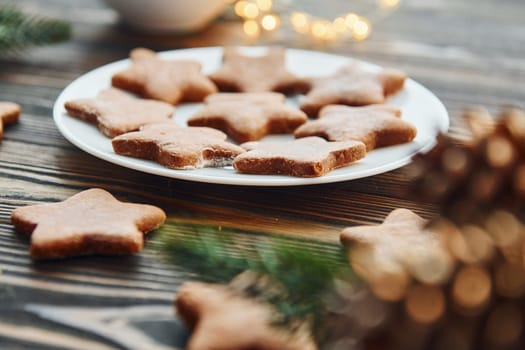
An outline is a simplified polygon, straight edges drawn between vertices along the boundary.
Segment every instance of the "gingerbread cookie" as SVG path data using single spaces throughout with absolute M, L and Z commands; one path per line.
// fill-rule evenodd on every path
M 182 127 L 172 123 L 160 123 L 143 126 L 139 131 L 120 135 L 112 140 L 113 149 L 117 154 L 153 160 L 169 168 L 178 169 L 192 169 L 206 167 L 219 167 L 230 165 L 235 156 L 245 151 L 241 147 L 225 141 L 227 136 L 221 131 L 205 127 Z
M 311 79 L 312 88 L 301 102 L 300 107 L 309 117 L 316 117 L 320 109 L 324 106 L 331 104 L 341 104 L 353 106 L 360 106 L 384 103 L 387 97 L 396 93 L 403 88 L 406 76 L 403 72 L 391 69 L 383 69 L 379 71 L 369 71 L 357 64 L 342 67 L 333 76 Z
M 336 168 L 344 166 L 365 157 L 366 153 L 365 145 L 359 141 L 330 142 L 318 137 L 308 137 L 302 139 L 284 142 L 248 142 L 241 146 L 249 151 L 236 157 L 233 163 L 234 168 L 240 172 L 254 174 L 278 174 L 302 177 L 316 177 L 324 175 Z
M 361 277 L 368 281 L 376 294 L 385 299 L 392 300 L 397 300 L 402 297 L 410 282 L 409 276 L 416 276 L 422 282 L 435 284 L 447 280 L 453 268 L 453 260 L 446 245 L 446 240 L 426 228 L 426 220 L 407 209 L 396 209 L 389 214 L 380 225 L 358 226 L 345 228 L 342 232 L 340 238 L 343 244 L 350 247 L 350 257 L 353 268 Z
M 198 61 L 192 60 L 172 60 L 172 61 L 160 59 L 153 51 L 142 48 L 138 48 L 131 51 L 130 55 L 132 62 L 129 68 L 116 74 L 112 78 L 112 85 L 119 88 L 133 92 L 147 98 L 151 98 L 173 104 L 177 104 L 181 102 L 200 102 L 208 95 L 217 92 L 216 86 L 205 76 L 201 72 L 201 65 Z
M 166 217 L 164 212 L 159 208 L 150 205 L 127 203 L 120 202 L 104 189 L 91 189 L 79 193 L 62 202 L 27 206 L 16 209 L 12 212 L 11 221 L 19 233 L 31 236 L 31 257 L 38 259 L 54 259 L 80 255 L 99 254 L 105 255 L 134 253 L 139 251 L 143 248 L 144 233 L 152 230 L 164 223 Z
M 322 137 L 330 141 L 342 141 L 355 140 L 363 142 L 366 145 L 367 151 L 380 147 L 384 147 L 409 142 L 415 138 L 417 131 L 413 125 L 405 121 L 400 118 L 401 111 L 395 108 L 384 105 L 374 105 L 362 107 L 352 107 L 341 105 L 329 105 L 322 109 L 318 120 L 311 121 L 299 127 L 294 133 L 295 137 L 299 138 L 311 136 L 317 136 Z
M 218 86 L 221 91 L 248 92 L 264 92 L 273 91 L 288 94 L 304 93 L 310 88 L 310 84 L 306 79 L 298 77 L 291 73 L 286 68 L 286 49 L 278 47 L 270 47 L 266 54 L 256 56 L 244 55 L 236 48 L 223 48 L 223 65 L 219 70 L 209 75 L 210 79 Z
M 3 137 L 3 125 L 10 125 L 16 123 L 18 120 L 20 115 L 21 109 L 19 105 L 11 102 L 0 102 L 0 143 Z
M 192 126 L 207 126 L 221 130 L 227 134 L 234 140 L 239 143 L 258 140 L 269 134 L 276 134 L 291 133 L 300 125 L 306 122 L 307 118 L 303 112 L 294 108 L 285 105 L 285 96 L 279 93 L 264 92 L 262 93 L 224 93 L 211 95 L 206 98 L 204 108 L 189 119 L 187 123 Z
M 193 282 L 187 282 L 181 288 L 176 297 L 175 306 L 178 313 L 185 322 L 193 331 L 186 347 L 187 350 L 202 350 L 206 349 L 223 350 L 244 350 L 248 349 L 269 350 L 312 350 L 317 348 L 310 336 L 304 332 L 291 333 L 285 329 L 272 325 L 273 313 L 270 306 L 244 297 L 234 292 L 226 286 Z
M 101 91 L 95 98 L 79 99 L 65 102 L 65 107 L 68 113 L 72 116 L 87 121 L 96 125 L 103 133 L 109 137 L 114 137 L 123 133 L 138 130 L 142 125 L 158 122 L 166 121 L 170 119 L 174 111 L 172 105 L 160 101 L 139 99 L 117 89 L 111 88 Z

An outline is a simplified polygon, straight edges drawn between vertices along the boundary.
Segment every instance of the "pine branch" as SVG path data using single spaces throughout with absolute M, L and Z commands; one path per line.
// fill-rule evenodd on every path
M 242 291 L 247 295 L 267 302 L 274 306 L 278 314 L 275 322 L 289 327 L 306 320 L 311 324 L 312 331 L 318 339 L 321 337 L 323 320 L 330 315 L 324 304 L 325 297 L 334 293 L 334 280 L 339 279 L 355 281 L 344 251 L 339 245 L 328 245 L 330 252 L 321 254 L 308 246 L 308 241 L 287 238 L 267 237 L 251 243 L 239 242 L 233 232 L 223 230 L 219 231 L 209 226 L 197 226 L 179 225 L 173 222 L 167 222 L 159 231 L 161 239 L 160 250 L 171 262 L 197 273 L 205 280 L 225 283 L 245 271 L 250 271 L 261 277 Z
M 0 6 L 0 55 L 21 51 L 27 47 L 44 45 L 56 43 L 67 40 L 71 37 L 71 26 L 67 21 L 46 18 L 39 16 L 25 14 L 17 8 L 11 5 Z

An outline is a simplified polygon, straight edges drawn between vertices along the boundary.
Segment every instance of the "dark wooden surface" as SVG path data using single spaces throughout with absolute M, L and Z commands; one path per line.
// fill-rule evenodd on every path
M 199 277 L 165 263 L 155 254 L 156 236 L 151 236 L 143 253 L 129 257 L 85 257 L 52 262 L 33 262 L 28 255 L 28 241 L 15 235 L 10 222 L 11 211 L 17 207 L 35 203 L 60 201 L 79 191 L 93 187 L 105 188 L 122 200 L 151 203 L 163 207 L 170 217 L 183 223 L 201 223 L 240 229 L 245 239 L 255 239 L 264 233 L 295 235 L 314 240 L 313 248 L 324 252 L 337 242 L 339 231 L 346 226 L 378 222 L 393 208 L 408 207 L 429 218 L 435 211 L 430 205 L 420 205 L 406 199 L 407 173 L 406 168 L 364 179 L 327 185 L 285 188 L 251 188 L 186 182 L 144 174 L 104 162 L 79 150 L 62 137 L 52 121 L 52 106 L 60 91 L 76 77 L 98 66 L 126 57 L 130 49 L 139 46 L 160 50 L 205 46 L 249 44 L 243 36 L 239 22 L 220 20 L 200 34 L 159 36 L 136 33 L 118 25 L 116 15 L 101 2 L 93 0 L 23 0 L 15 2 L 29 11 L 69 19 L 74 25 L 74 39 L 61 45 L 31 50 L 17 56 L 0 58 L 0 99 L 20 103 L 24 110 L 19 124 L 6 128 L 0 151 L 0 349 L 164 349 L 183 348 L 187 333 L 174 315 L 171 304 L 178 287 L 185 280 Z M 317 46 L 286 31 L 272 38 L 262 38 L 257 44 L 274 44 L 333 52 L 401 69 L 433 91 L 444 103 L 452 118 L 451 132 L 459 136 L 467 131 L 459 118 L 463 107 L 481 104 L 495 112 L 503 104 L 525 105 L 525 2 L 518 0 L 426 0 L 406 0 L 394 15 L 377 24 L 371 37 L 366 42 L 347 42 L 329 46 Z

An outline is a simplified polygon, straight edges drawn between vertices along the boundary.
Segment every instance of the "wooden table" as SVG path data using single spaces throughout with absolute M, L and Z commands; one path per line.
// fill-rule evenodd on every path
M 406 200 L 407 176 L 406 168 L 359 180 L 315 186 L 273 188 L 232 186 L 187 182 L 141 173 L 102 161 L 81 151 L 63 138 L 52 120 L 52 105 L 63 88 L 78 76 L 98 66 L 127 57 L 129 50 L 143 45 L 157 51 L 202 46 L 247 44 L 238 21 L 219 20 L 202 33 L 183 36 L 158 36 L 136 33 L 117 25 L 116 15 L 97 0 L 23 0 L 17 2 L 29 11 L 70 19 L 74 28 L 74 39 L 61 45 L 31 50 L 18 55 L 0 59 L 0 99 L 19 103 L 24 108 L 20 123 L 6 129 L 0 151 L 0 349 L 162 349 L 183 348 L 188 333 L 175 317 L 171 306 L 175 293 L 183 281 L 200 277 L 163 262 L 155 253 L 155 235 L 148 241 L 145 251 L 130 257 L 87 257 L 48 262 L 33 262 L 28 254 L 28 240 L 15 235 L 9 216 L 14 208 L 30 204 L 60 201 L 84 189 L 98 187 L 106 189 L 122 200 L 153 203 L 165 209 L 170 218 L 182 223 L 197 223 L 236 229 L 248 240 L 269 234 L 291 235 L 314 241 L 314 248 L 323 251 L 337 243 L 339 230 L 350 225 L 380 222 L 387 213 L 397 207 L 409 208 L 428 218 L 435 213 L 435 208 Z M 406 0 L 396 13 L 377 25 L 368 41 L 313 47 L 308 41 L 286 32 L 272 39 L 262 38 L 258 43 L 323 50 L 405 70 L 411 77 L 427 86 L 444 102 L 452 118 L 451 132 L 457 136 L 467 132 L 459 117 L 463 107 L 482 105 L 496 112 L 502 104 L 525 104 L 525 32 L 522 22 L 525 6 L 523 1 L 457 0 L 426 1 Z

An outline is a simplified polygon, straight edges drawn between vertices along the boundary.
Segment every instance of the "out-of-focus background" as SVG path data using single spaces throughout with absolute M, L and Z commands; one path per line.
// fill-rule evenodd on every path
M 122 24 L 116 11 L 108 6 L 106 2 L 95 0 L 72 1 L 50 0 L 37 1 L 19 0 L 16 5 L 31 13 L 42 14 L 71 21 L 73 25 L 73 39 L 64 44 L 33 50 L 14 59 L 5 57 L 1 61 L 3 75 L 15 70 L 20 74 L 26 73 L 30 76 L 42 66 L 42 71 L 38 72 L 39 79 L 50 78 L 57 87 L 56 93 L 68 82 L 83 72 L 117 59 L 124 58 L 131 48 L 143 46 L 158 50 L 206 46 L 241 45 L 264 45 L 271 44 L 333 52 L 404 70 L 413 78 L 427 86 L 444 101 L 452 116 L 467 105 L 478 104 L 495 109 L 502 104 L 522 104 L 525 87 L 524 69 L 525 32 L 522 24 L 525 4 L 519 0 L 490 1 L 414 0 L 312 1 L 269 1 L 273 8 L 267 13 L 276 16 L 278 23 L 275 30 L 266 31 L 260 23 L 264 11 L 258 11 L 259 29 L 253 29 L 251 5 L 262 4 L 264 9 L 268 1 L 228 1 L 223 11 L 214 10 L 219 16 L 195 33 L 181 34 L 153 34 Z M 321 25 L 352 13 L 362 16 L 369 25 L 362 36 L 345 33 L 335 40 L 323 38 L 331 34 Z M 53 72 L 53 77 L 46 77 L 45 67 L 60 67 L 59 76 Z M 244 20 L 235 14 L 235 7 L 244 2 Z M 144 1 L 129 1 L 127 7 L 144 6 Z M 301 17 L 296 15 L 301 13 L 311 20 L 305 26 Z
M 157 1 L 182 5 L 176 12 L 160 11 L 178 18 L 147 21 L 157 8 L 154 1 L 127 0 L 106 2 L 99 0 L 19 0 L 0 1 L 0 5 L 12 4 L 25 13 L 69 21 L 72 30 L 70 39 L 60 43 L 6 52 L 6 29 L 0 24 L 0 101 L 14 101 L 22 106 L 22 116 L 17 124 L 5 128 L 0 153 L 0 349 L 161 349 L 183 348 L 189 333 L 174 315 L 172 304 L 174 295 L 184 281 L 206 277 L 163 262 L 155 253 L 155 235 L 148 242 L 144 251 L 134 257 L 114 258 L 93 257 L 49 262 L 34 262 L 29 255 L 27 239 L 15 235 L 10 220 L 11 210 L 24 205 L 60 201 L 86 188 L 103 187 L 124 200 L 154 203 L 164 208 L 169 216 L 186 223 L 230 228 L 245 242 L 268 237 L 268 232 L 307 237 L 307 244 L 320 255 L 328 255 L 339 248 L 339 234 L 344 227 L 379 223 L 393 208 L 408 208 L 427 218 L 437 215 L 437 206 L 408 199 L 406 191 L 410 184 L 406 168 L 357 180 L 316 186 L 280 188 L 229 186 L 189 182 L 147 174 L 108 163 L 87 154 L 65 140 L 53 122 L 52 111 L 56 98 L 74 79 L 99 66 L 126 58 L 132 48 L 145 47 L 158 51 L 209 46 L 272 45 L 328 52 L 403 70 L 412 78 L 426 86 L 443 102 L 451 117 L 451 135 L 460 136 L 469 134 L 461 115 L 465 107 L 480 105 L 495 113 L 505 104 L 525 108 L 525 2 L 521 0 L 365 0 L 283 1 L 245 0 L 220 2 L 216 0 Z M 502 315 L 513 327 L 499 327 L 502 322 L 492 322 L 505 338 L 511 328 L 511 343 L 518 346 L 523 339 L 525 319 L 521 310 L 515 320 Z M 477 349 L 481 338 L 474 328 L 464 331 L 475 343 L 466 343 L 465 349 Z M 205 17 L 195 20 L 204 5 Z M 181 15 L 186 10 L 196 11 L 189 15 Z M 184 234 L 190 237 L 194 232 L 189 229 Z M 116 8 L 126 16 L 123 21 Z

